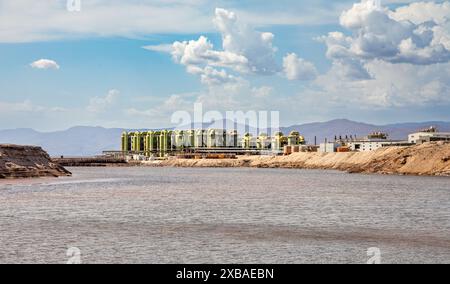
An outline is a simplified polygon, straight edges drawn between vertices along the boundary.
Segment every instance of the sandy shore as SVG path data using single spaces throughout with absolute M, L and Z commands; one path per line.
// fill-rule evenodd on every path
M 345 171 L 353 173 L 369 173 L 388 174 L 411 175 L 446 176 L 450 176 L 450 144 L 436 143 L 428 143 L 423 145 L 408 147 L 391 147 L 383 148 L 373 152 L 355 153 L 296 153 L 289 156 L 278 156 L 274 157 L 260 156 L 244 156 L 237 159 L 229 160 L 201 160 L 175 159 L 158 162 L 143 163 L 148 166 L 194 167 L 244 167 L 267 168 L 287 168 L 310 169 L 328 169 Z

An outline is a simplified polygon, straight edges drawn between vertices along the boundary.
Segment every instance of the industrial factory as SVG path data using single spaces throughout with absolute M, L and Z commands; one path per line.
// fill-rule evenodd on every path
M 304 137 L 297 131 L 293 131 L 286 135 L 281 132 L 276 132 L 271 136 L 265 133 L 254 136 L 248 132 L 241 136 L 236 130 L 211 129 L 183 130 L 135 131 L 123 133 L 121 139 L 121 152 L 105 152 L 106 155 L 125 156 L 135 160 L 144 160 L 152 158 L 166 158 L 172 156 L 177 156 L 181 158 L 227 158 L 239 155 L 288 155 L 298 152 L 320 152 L 324 153 L 335 152 L 363 152 L 374 151 L 384 147 L 401 146 L 410 146 L 427 142 L 438 141 L 450 142 L 450 133 L 443 133 L 432 127 L 409 135 L 408 140 L 390 140 L 387 133 L 375 132 L 361 138 L 352 135 L 348 136 L 337 136 L 331 141 L 325 140 L 325 143 L 311 145 L 307 145 Z
M 410 134 L 408 137 L 408 142 L 414 144 L 420 144 L 430 142 L 442 141 L 446 142 L 450 142 L 450 133 L 448 132 L 440 132 L 437 128 L 432 126 L 431 128 L 420 130 L 419 132 Z
M 440 132 L 437 128 L 432 126 L 432 127 L 420 130 L 416 133 L 408 134 L 408 140 L 394 140 L 390 139 L 388 134 L 380 132 L 375 132 L 361 138 L 351 136 L 341 137 L 335 137 L 334 142 L 327 142 L 320 144 L 319 152 L 327 153 L 330 152 L 368 152 L 377 150 L 384 147 L 392 147 L 396 146 L 403 147 L 416 145 L 431 142 L 450 142 L 450 133 Z
M 282 154 L 285 146 L 297 146 L 305 144 L 305 139 L 298 131 L 293 131 L 287 136 L 280 132 L 277 132 L 272 136 L 262 133 L 257 136 L 247 133 L 241 137 L 236 130 L 207 129 L 209 130 L 200 129 L 202 130 L 170 130 L 126 132 L 122 134 L 121 147 L 122 153 L 145 156 L 146 157 L 171 155 L 190 152 L 193 153 L 223 153 L 246 154 L 261 154 L 264 152 L 270 152 L 276 154 Z
M 320 152 L 328 153 L 329 152 L 367 152 L 374 151 L 380 148 L 394 146 L 411 146 L 412 144 L 407 141 L 399 140 L 392 140 L 388 139 L 388 134 L 380 132 L 375 132 L 363 137 L 359 138 L 351 136 L 335 138 L 334 142 L 327 142 L 320 144 Z

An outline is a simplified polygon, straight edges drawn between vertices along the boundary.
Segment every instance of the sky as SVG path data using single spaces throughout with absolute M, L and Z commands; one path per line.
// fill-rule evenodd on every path
M 450 121 L 450 1 L 364 0 L 323 1 L 319 0 L 240 1 L 234 0 L 40 0 L 0 0 L 0 129 L 31 128 L 42 131 L 60 130 L 79 125 L 127 128 L 159 128 L 172 126 L 171 115 L 178 111 L 192 111 L 195 103 L 202 103 L 205 111 L 280 111 L 282 126 L 342 118 L 377 124 L 424 121 Z

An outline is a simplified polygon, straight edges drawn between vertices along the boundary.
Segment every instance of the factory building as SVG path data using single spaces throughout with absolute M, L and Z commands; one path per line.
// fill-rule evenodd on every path
M 340 137 L 333 142 L 328 142 L 320 144 L 319 151 L 323 153 L 336 152 L 346 152 L 350 151 L 355 152 L 368 152 L 377 150 L 383 147 L 396 146 L 406 146 L 410 144 L 406 141 L 394 140 L 389 140 L 387 134 L 379 132 L 375 132 L 366 136 L 367 137 L 357 138 L 352 136 L 344 138 Z
M 359 141 L 350 142 L 346 145 L 348 145 L 351 151 L 362 152 L 366 152 L 378 150 L 379 148 L 391 146 L 399 146 L 400 141 L 380 140 L 361 140 Z
M 450 142 L 450 133 L 440 132 L 439 132 L 437 128 L 433 127 L 428 128 L 430 129 L 425 129 L 420 131 L 416 133 L 410 134 L 408 137 L 408 142 L 412 144 L 420 144 L 428 142 L 445 141 L 446 141 Z
M 345 143 L 350 149 L 351 151 L 362 152 L 366 152 L 378 150 L 379 148 L 391 146 L 395 146 L 402 145 L 406 143 L 405 141 L 393 140 L 389 140 L 387 134 L 379 132 L 375 132 L 363 138 L 359 139 L 352 140 Z
M 268 134 L 262 133 L 255 138 L 248 132 L 241 139 L 236 130 L 229 131 L 221 129 L 200 129 L 198 130 L 177 130 L 143 131 L 123 132 L 121 140 L 121 153 L 144 155 L 148 157 L 156 154 L 163 155 L 178 152 L 200 149 L 214 149 L 217 153 L 217 149 L 238 150 L 282 151 L 284 146 L 288 145 L 290 146 L 301 145 L 305 143 L 305 138 L 296 131 L 292 131 L 288 136 L 284 136 L 282 132 L 277 132 L 272 138 Z

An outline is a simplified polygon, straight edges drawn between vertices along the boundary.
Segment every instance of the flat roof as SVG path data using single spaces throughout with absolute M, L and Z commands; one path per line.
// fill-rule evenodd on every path
M 433 135 L 450 135 L 450 132 L 417 132 L 415 133 L 411 133 L 410 135 L 422 134 Z
M 379 139 L 381 140 L 360 140 L 346 141 L 346 143 L 367 143 L 371 142 L 376 143 L 384 143 L 382 142 L 389 143 L 393 143 L 404 142 L 408 142 L 405 140 L 385 140 Z

